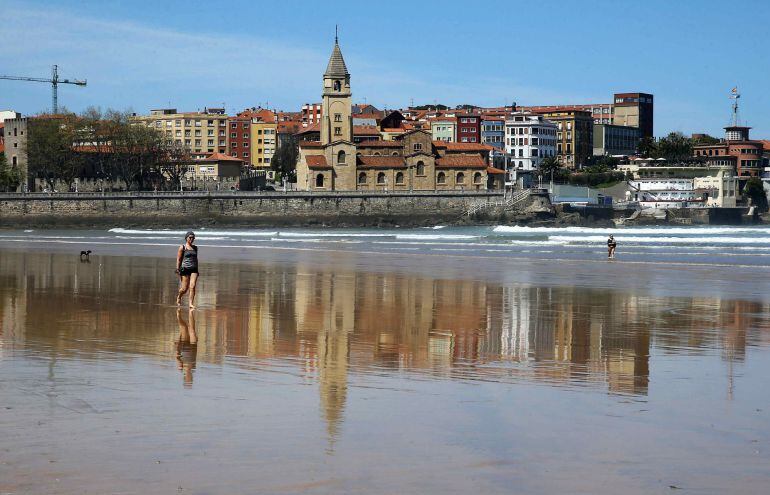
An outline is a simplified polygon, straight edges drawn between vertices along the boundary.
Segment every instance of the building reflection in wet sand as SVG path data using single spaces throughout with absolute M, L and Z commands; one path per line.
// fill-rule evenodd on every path
M 479 281 L 356 270 L 341 260 L 334 271 L 320 271 L 311 264 L 289 266 L 224 263 L 207 265 L 200 280 L 199 311 L 187 313 L 172 306 L 177 283 L 166 259 L 122 257 L 101 258 L 87 265 L 62 254 L 5 253 L 0 261 L 0 353 L 21 350 L 50 358 L 52 363 L 59 357 L 131 359 L 141 355 L 174 356 L 186 386 L 193 386 L 193 370 L 203 362 L 211 366 L 226 363 L 260 371 L 280 364 L 318 386 L 321 411 L 332 439 L 342 424 L 351 373 L 410 373 L 437 379 L 540 382 L 556 386 L 603 388 L 612 393 L 646 395 L 650 381 L 649 357 L 654 348 L 663 353 L 708 353 L 717 348 L 729 365 L 744 360 L 746 346 L 768 334 L 751 330 L 767 328 L 766 305 L 756 302 L 690 298 L 658 298 L 647 295 L 580 288 L 515 287 Z

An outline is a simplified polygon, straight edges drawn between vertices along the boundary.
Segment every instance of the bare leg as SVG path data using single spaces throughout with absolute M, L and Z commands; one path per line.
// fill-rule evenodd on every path
M 189 340 L 191 344 L 197 344 L 198 337 L 197 336 L 196 327 L 195 312 L 191 310 L 189 312 L 189 327 L 188 331 L 189 335 Z
M 195 304 L 196 286 L 198 277 L 198 273 L 191 273 L 189 280 L 189 287 L 190 291 L 189 300 L 189 306 L 191 309 L 195 309 Z
M 176 301 L 177 305 L 181 305 L 181 299 L 184 294 L 188 291 L 190 280 L 190 276 L 182 275 L 184 276 L 180 276 L 180 286 L 177 297 Z

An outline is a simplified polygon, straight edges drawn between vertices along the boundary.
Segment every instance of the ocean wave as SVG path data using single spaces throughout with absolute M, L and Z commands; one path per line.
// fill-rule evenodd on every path
M 342 232 L 316 232 L 310 231 L 308 232 L 279 232 L 276 234 L 280 237 L 315 238 L 322 237 L 394 237 L 396 233 L 372 233 L 352 232 L 348 233 Z
M 232 236 L 241 237 L 247 237 L 254 236 L 258 237 L 279 235 L 277 231 L 225 231 L 213 230 L 200 229 L 195 230 L 196 235 L 203 236 L 207 235 L 212 236 L 221 236 L 228 237 Z M 113 228 L 107 231 L 111 233 L 123 234 L 146 235 L 177 236 L 183 236 L 189 231 L 185 230 L 143 230 L 137 229 Z
M 654 236 L 652 237 L 630 236 L 618 235 L 614 238 L 620 243 L 626 242 L 631 243 L 649 244 L 653 243 L 660 244 L 760 244 L 766 244 L 770 245 L 770 237 L 751 238 L 747 237 L 661 237 Z M 591 236 L 570 236 L 557 235 L 548 237 L 549 240 L 560 241 L 564 241 L 572 243 L 595 243 L 604 244 L 607 240 L 606 236 L 601 235 Z
M 480 237 L 476 235 L 448 234 L 396 234 L 394 238 L 402 240 L 465 240 L 476 239 Z
M 600 234 L 607 235 L 611 233 L 615 235 L 637 234 L 658 235 L 713 235 L 753 233 L 758 234 L 770 235 L 770 228 L 766 227 L 643 227 L 611 228 L 583 227 L 538 227 L 516 226 L 495 226 L 492 231 L 499 234 L 546 234 L 553 233 Z

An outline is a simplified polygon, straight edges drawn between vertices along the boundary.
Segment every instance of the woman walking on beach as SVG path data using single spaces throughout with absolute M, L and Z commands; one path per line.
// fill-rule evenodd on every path
M 177 255 L 176 272 L 180 277 L 180 286 L 176 301 L 177 305 L 181 305 L 182 296 L 189 291 L 189 307 L 194 310 L 195 306 L 196 285 L 198 277 L 198 247 L 194 245 L 195 235 L 191 230 L 185 236 L 185 243 L 179 247 Z
M 608 240 L 607 239 L 608 253 L 608 259 L 614 259 L 615 255 L 615 252 L 617 244 L 612 234 L 610 234 Z

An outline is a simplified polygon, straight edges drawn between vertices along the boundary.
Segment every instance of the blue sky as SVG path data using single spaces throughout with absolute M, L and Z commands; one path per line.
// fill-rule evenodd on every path
M 672 131 L 721 133 L 730 116 L 729 90 L 737 84 L 741 93 L 741 116 L 754 129 L 754 137 L 770 138 L 768 77 L 770 73 L 770 42 L 763 20 L 770 16 L 770 2 L 752 1 L 515 1 L 369 2 L 341 0 L 326 2 L 232 0 L 228 2 L 198 2 L 193 0 L 117 1 L 34 1 L 0 0 L 0 20 L 4 43 L 0 52 L 0 74 L 48 77 L 52 63 L 59 64 L 61 77 L 88 78 L 88 87 L 60 86 L 59 103 L 77 112 L 90 105 L 146 112 L 152 108 L 172 106 L 185 111 L 224 104 L 230 113 L 259 104 L 290 111 L 320 99 L 321 77 L 332 47 L 335 23 L 340 25 L 340 42 L 352 79 L 354 99 L 389 108 L 425 103 L 500 105 L 514 101 L 523 105 L 610 102 L 613 92 L 641 91 L 655 94 L 655 135 Z M 0 108 L 35 113 L 50 107 L 50 88 L 47 84 L 0 81 Z

